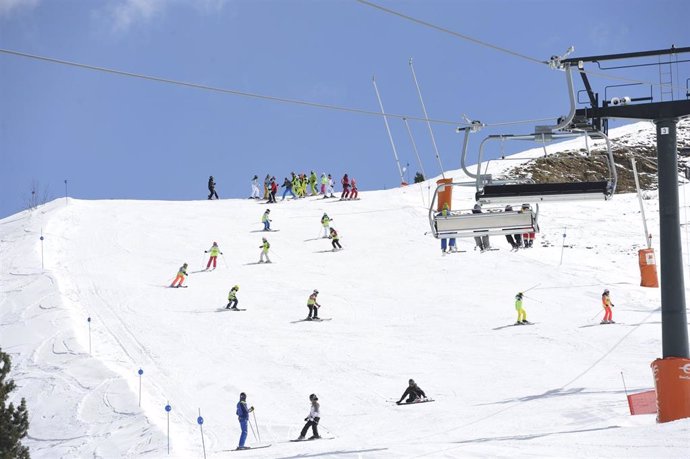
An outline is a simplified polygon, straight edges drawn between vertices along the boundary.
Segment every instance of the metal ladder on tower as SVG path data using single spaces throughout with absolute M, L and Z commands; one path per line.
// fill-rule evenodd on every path
M 667 56 L 659 56 L 659 63 L 658 67 L 659 71 L 660 95 L 660 101 L 674 101 L 673 86 L 673 59 L 675 55 L 669 55 Z M 677 62 L 677 57 L 675 57 L 675 58 Z M 665 57 L 668 60 L 664 60 Z

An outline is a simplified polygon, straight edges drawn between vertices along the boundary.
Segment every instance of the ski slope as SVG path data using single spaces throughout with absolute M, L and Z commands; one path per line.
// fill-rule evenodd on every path
M 359 201 L 307 199 L 270 204 L 272 227 L 281 231 L 268 233 L 273 264 L 257 265 L 262 237 L 260 218 L 267 206 L 251 200 L 194 201 L 190 202 L 56 200 L 32 212 L 25 212 L 0 220 L 0 346 L 13 357 L 14 399 L 25 396 L 32 420 L 27 443 L 34 458 L 83 457 L 204 457 L 197 416 L 203 415 L 203 440 L 207 457 L 365 457 L 370 458 L 431 457 L 687 457 L 690 452 L 690 420 L 657 425 L 653 415 L 630 417 L 621 378 L 622 371 L 630 393 L 654 387 L 649 363 L 661 356 L 660 290 L 640 288 L 637 251 L 645 243 L 636 195 L 616 195 L 610 202 L 554 203 L 540 205 L 540 227 L 534 248 L 512 252 L 504 237 L 491 237 L 496 251 L 478 253 L 471 238 L 458 240 L 463 253 L 441 256 L 439 241 L 427 236 L 430 182 L 405 188 L 361 193 Z M 240 434 L 234 406 L 243 390 L 254 407 L 262 440 L 272 447 L 233 453 Z M 322 414 L 320 432 L 334 440 L 293 443 L 309 412 L 309 393 L 318 393 Z M 415 406 L 394 405 L 411 377 L 437 402 Z M 345 250 L 332 253 L 329 239 L 320 239 L 322 213 L 330 215 Z M 326 322 L 296 322 L 307 316 L 306 300 L 313 289 L 319 289 L 320 316 L 333 319 Z M 609 287 L 617 324 L 600 326 L 600 294 Z M 523 303 L 533 327 L 515 327 L 514 294 L 530 289 Z M 654 239 L 658 243 L 658 203 L 655 193 L 648 193 L 645 210 Z M 214 272 L 199 272 L 214 240 L 224 254 Z M 184 261 L 191 264 L 187 290 L 166 288 Z M 455 190 L 453 208 L 471 208 L 474 188 Z M 242 312 L 218 312 L 235 283 Z M 167 455 L 166 403 L 172 406 L 169 419 L 171 452 Z M 680 188 L 683 222 L 688 208 Z M 258 445 L 250 431 L 248 445 Z M 464 181 L 461 171 L 450 175 Z

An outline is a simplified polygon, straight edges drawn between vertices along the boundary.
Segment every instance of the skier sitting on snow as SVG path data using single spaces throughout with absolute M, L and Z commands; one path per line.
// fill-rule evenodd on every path
M 405 391 L 398 402 L 395 403 L 401 404 L 403 400 L 406 396 L 408 397 L 405 403 L 413 403 L 421 401 L 427 398 L 423 390 L 417 385 L 413 379 L 410 379 L 408 388 Z
M 213 243 L 212 247 L 208 250 L 204 251 L 204 253 L 209 253 L 210 251 L 210 256 L 206 269 L 210 268 L 211 264 L 213 264 L 213 268 L 214 270 L 217 266 L 217 257 L 219 253 L 222 255 L 222 252 L 220 252 L 217 242 L 213 242 Z
M 271 220 L 269 218 L 270 213 L 270 209 L 267 209 L 264 213 L 262 217 L 262 222 L 264 225 L 264 231 L 270 231 L 270 224 Z
M 238 304 L 238 300 L 236 295 L 238 290 L 240 286 L 236 285 L 231 288 L 231 289 L 228 296 L 228 303 L 226 307 L 226 309 L 238 310 L 237 306 Z
M 310 426 L 312 428 L 313 434 L 308 440 L 312 440 L 321 438 L 319 434 L 317 429 L 320 418 L 320 405 L 318 402 L 318 398 L 315 394 L 311 394 L 309 398 L 311 402 L 310 413 L 305 419 L 306 423 L 301 432 L 297 440 L 300 441 L 305 440 L 306 434 Z
M 170 287 L 181 287 L 187 275 L 187 270 L 188 264 L 184 263 L 179 269 L 176 277 Z M 177 285 L 175 284 L 179 281 Z
M 238 450 L 249 449 L 244 445 L 248 434 L 247 430 L 247 426 L 249 419 L 249 413 L 254 412 L 254 406 L 247 408 L 246 395 L 243 391 L 240 395 L 240 400 L 237 404 L 236 412 L 241 428 L 241 435 L 237 449 Z

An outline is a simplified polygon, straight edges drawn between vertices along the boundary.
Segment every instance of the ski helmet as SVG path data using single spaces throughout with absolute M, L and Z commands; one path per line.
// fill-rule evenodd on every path
M 518 298 L 522 298 L 523 297 L 523 293 L 521 292 L 517 292 L 519 293 L 515 296 Z
M 409 379 L 409 385 L 414 385 L 416 384 L 414 380 L 413 379 Z
M 318 294 L 320 292 L 316 289 L 314 289 L 313 293 L 316 294 Z
M 267 240 L 264 236 L 262 239 L 265 243 Z
M 309 397 L 310 400 L 313 401 L 318 400 L 318 398 L 316 394 L 311 394 Z
M 603 293 L 606 295 L 609 294 L 609 290 L 607 289 L 605 289 Z
M 213 244 L 213 246 L 217 246 L 218 245 L 217 242 L 214 241 Z
M 240 395 L 240 400 L 244 400 L 246 399 L 246 395 L 243 391 Z
M 270 209 L 267 209 L 266 212 L 269 213 L 270 213 Z
M 234 291 L 235 290 L 239 290 L 239 286 L 238 285 L 234 285 L 236 286 L 233 286 Z

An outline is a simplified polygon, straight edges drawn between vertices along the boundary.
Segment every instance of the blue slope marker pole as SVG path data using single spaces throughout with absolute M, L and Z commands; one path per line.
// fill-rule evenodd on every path
M 91 337 L 91 317 L 89 317 L 87 318 L 89 337 L 89 354 L 93 353 L 92 352 Z
M 170 443 L 169 422 L 169 416 L 171 409 L 171 407 L 168 400 L 168 402 L 165 407 L 165 409 L 167 417 L 167 453 L 169 456 L 170 452 Z
M 138 370 L 139 380 L 139 407 L 141 407 L 141 384 L 142 378 L 141 378 L 143 374 L 143 370 L 141 368 Z
M 204 421 L 199 408 L 199 415 L 197 419 L 197 423 L 199 424 L 200 428 L 202 443 L 203 452 L 204 456 L 204 459 L 206 459 L 206 455 L 204 438 L 203 433 L 203 423 Z
M 66 205 L 68 204 L 67 195 L 67 183 L 68 183 L 67 179 L 64 180 L 65 188 L 65 201 Z

